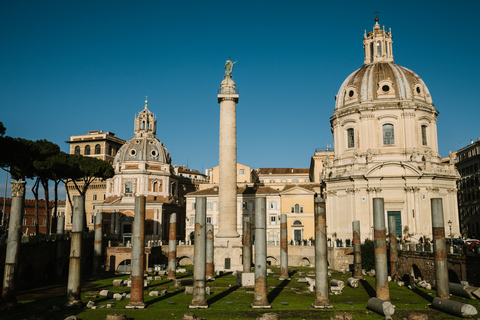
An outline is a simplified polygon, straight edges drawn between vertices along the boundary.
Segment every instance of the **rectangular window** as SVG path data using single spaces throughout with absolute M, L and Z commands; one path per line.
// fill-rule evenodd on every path
M 46 220 L 44 217 L 43 222 L 43 224 L 41 225 L 46 226 Z
M 133 185 L 134 184 L 129 183 L 125 184 L 125 194 L 133 194 Z
M 291 213 L 295 213 L 295 209 L 292 205 L 291 209 Z
M 270 180 L 270 183 L 275 183 L 275 180 Z
M 390 145 L 394 144 L 394 126 L 391 124 L 385 124 L 382 126 L 383 132 L 383 144 L 386 145 Z
M 27 222 L 27 219 L 25 218 L 23 218 L 22 225 L 25 226 L 26 226 Z
M 206 223 L 207 223 L 211 224 L 212 222 L 212 217 L 206 217 Z
M 245 175 L 246 173 L 245 169 L 240 169 L 239 171 L 239 175 Z
M 275 201 L 270 201 L 269 205 L 270 209 L 277 209 L 277 202 Z
M 277 223 L 277 217 L 272 215 L 271 217 L 270 215 L 270 225 L 276 225 Z
M 196 208 L 196 204 L 194 201 L 192 204 L 192 210 L 195 210 Z
M 195 223 L 195 217 L 191 217 L 190 220 L 190 225 L 192 225 L 192 227 Z
M 96 201 L 97 199 L 97 194 L 93 194 L 93 201 Z
M 427 145 L 427 127 L 426 125 L 422 125 L 421 128 L 422 141 L 422 145 Z
M 212 202 L 207 202 L 207 210 L 212 210 L 213 209 Z
M 242 209 L 246 210 L 247 208 L 247 203 L 248 202 L 244 201 L 242 203 Z
M 354 134 L 354 130 L 353 128 L 349 128 L 348 130 L 347 128 L 347 138 L 348 148 L 352 148 L 355 147 Z
M 32 221 L 32 225 L 34 225 L 35 227 L 36 223 L 36 219 L 34 218 Z
M 103 200 L 106 200 L 106 194 L 103 194 Z

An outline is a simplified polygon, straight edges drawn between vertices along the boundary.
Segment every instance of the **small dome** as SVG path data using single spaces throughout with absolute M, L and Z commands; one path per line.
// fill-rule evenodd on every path
M 339 90 L 336 99 L 335 109 L 338 110 L 345 107 L 353 106 L 364 103 L 381 102 L 398 102 L 408 100 L 423 103 L 434 106 L 428 89 L 422 79 L 412 71 L 406 68 L 399 66 L 392 62 L 374 62 L 376 63 L 365 64 L 346 78 Z
M 169 153 L 166 147 L 157 138 L 153 137 L 134 137 L 121 147 L 117 153 L 115 158 L 115 162 L 134 161 L 157 161 L 162 163 L 171 164 L 171 158 Z

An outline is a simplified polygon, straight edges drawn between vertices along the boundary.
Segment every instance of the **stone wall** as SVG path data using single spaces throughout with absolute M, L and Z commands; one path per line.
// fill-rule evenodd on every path
M 432 283 L 435 279 L 434 258 L 433 253 L 425 252 L 403 251 L 399 251 L 399 260 L 398 264 L 400 277 L 406 277 L 416 278 L 420 277 L 430 283 Z M 448 254 L 448 266 L 450 282 L 467 281 L 471 285 L 480 286 L 480 256 L 466 255 Z

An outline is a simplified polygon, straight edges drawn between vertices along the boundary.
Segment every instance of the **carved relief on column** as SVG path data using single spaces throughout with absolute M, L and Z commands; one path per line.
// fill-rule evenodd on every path
M 371 192 L 373 192 L 378 193 L 382 191 L 382 188 L 378 187 L 368 187 L 367 186 L 366 191 L 370 193 Z
M 458 189 L 456 188 L 448 188 L 447 191 L 449 193 L 457 193 Z
M 435 193 L 439 192 L 439 188 L 437 187 L 428 187 L 425 189 L 429 192 L 435 192 Z
M 24 181 L 11 181 L 11 185 L 12 197 L 23 197 L 25 193 L 25 186 L 26 182 Z

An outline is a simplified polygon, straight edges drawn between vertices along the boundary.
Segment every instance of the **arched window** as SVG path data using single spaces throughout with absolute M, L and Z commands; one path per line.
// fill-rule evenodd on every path
M 95 154 L 100 154 L 100 152 L 101 148 L 99 144 L 98 143 L 95 147 Z
M 301 207 L 298 203 L 296 204 L 295 205 L 291 207 L 291 213 L 303 213 L 303 209 L 304 209 L 302 205 Z
M 388 57 L 388 45 L 386 41 L 385 44 L 385 53 Z
M 90 147 L 88 144 L 85 148 L 85 155 L 90 155 Z
M 383 144 L 386 145 L 390 145 L 394 144 L 394 128 L 393 124 L 385 124 L 382 126 L 383 132 Z
M 75 153 L 76 155 L 80 155 L 80 148 L 81 147 L 77 146 L 75 148 Z
M 373 42 L 371 42 L 370 45 L 370 62 L 373 62 L 374 53 Z
M 381 57 L 382 56 L 382 52 L 381 43 L 379 40 L 376 45 L 377 45 L 377 57 Z
M 426 125 L 422 125 L 421 128 L 422 144 L 422 145 L 426 146 L 427 144 L 427 127 Z
M 293 223 L 293 225 L 300 226 L 304 224 L 300 221 L 302 220 L 295 220 Z
M 348 148 L 352 148 L 355 147 L 354 134 L 354 130 L 353 128 L 349 128 L 348 130 L 347 128 L 347 144 Z

